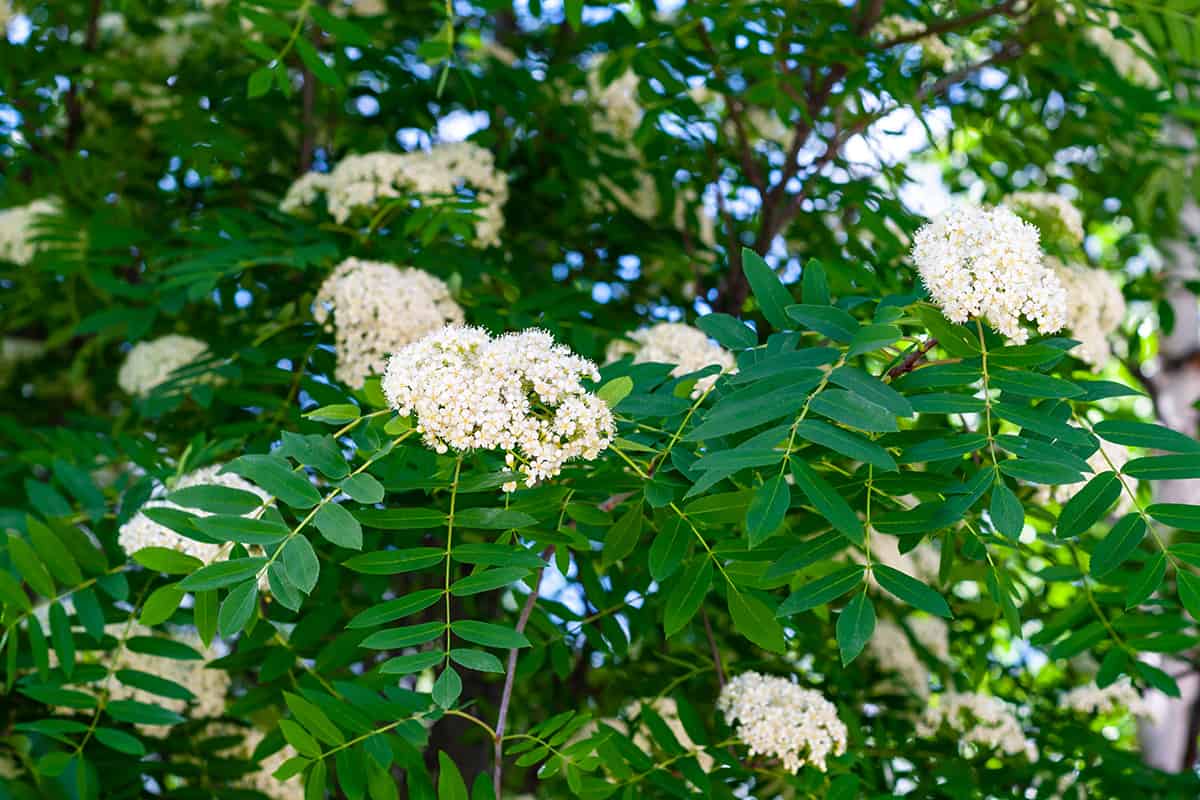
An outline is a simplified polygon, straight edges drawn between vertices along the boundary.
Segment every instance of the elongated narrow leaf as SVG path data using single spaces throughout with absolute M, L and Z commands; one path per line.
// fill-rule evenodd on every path
M 1187 435 L 1163 426 L 1149 423 L 1123 420 L 1105 420 L 1095 425 L 1093 430 L 1099 436 L 1107 441 L 1121 445 L 1183 453 L 1200 453 L 1200 442 Z
M 747 510 L 746 524 L 750 547 L 755 547 L 778 529 L 782 524 L 790 504 L 790 489 L 783 475 L 775 475 L 764 482 L 755 492 L 754 497 Z
M 848 665 L 861 653 L 873 634 L 876 622 L 875 610 L 866 590 L 855 595 L 841 612 L 836 627 L 836 634 L 843 665 Z
M 847 312 L 834 306 L 799 304 L 786 306 L 787 316 L 807 328 L 837 341 L 849 343 L 855 338 L 859 328 L 858 322 Z
M 863 544 L 864 533 L 861 521 L 848 504 L 827 481 L 815 472 L 809 465 L 797 458 L 792 458 L 791 465 L 796 486 L 806 495 L 818 512 L 838 530 L 855 544 Z
M 664 630 L 668 638 L 683 628 L 691 619 L 699 608 L 710 588 L 713 570 L 710 559 L 702 556 L 693 560 L 668 591 L 664 615 Z
M 178 584 L 180 588 L 190 591 L 200 591 L 220 588 L 232 585 L 255 575 L 268 561 L 264 558 L 246 558 L 214 563 L 207 566 L 186 577 Z
M 933 615 L 949 619 L 954 617 L 947 603 L 940 593 L 918 580 L 898 570 L 883 564 L 874 564 L 871 569 L 880 586 L 906 603 Z
M 861 564 L 844 568 L 807 584 L 792 594 L 782 603 L 777 611 L 777 616 L 781 617 L 788 616 L 808 610 L 824 604 L 850 591 L 861 583 L 865 570 Z
M 727 598 L 728 606 L 736 630 L 758 646 L 773 652 L 782 653 L 785 648 L 782 628 L 777 620 L 773 611 L 759 598 L 747 592 L 737 590 L 730 586 Z
M 1086 486 L 1068 500 L 1060 513 L 1056 529 L 1059 537 L 1074 537 L 1086 531 L 1106 513 L 1117 500 L 1122 490 L 1118 476 L 1112 472 L 1104 472 L 1091 479 Z
M 744 274 L 763 313 L 769 323 L 777 330 L 784 330 L 790 327 L 790 321 L 785 309 L 794 302 L 791 294 L 766 262 L 755 252 L 748 248 L 742 248 L 742 266 Z

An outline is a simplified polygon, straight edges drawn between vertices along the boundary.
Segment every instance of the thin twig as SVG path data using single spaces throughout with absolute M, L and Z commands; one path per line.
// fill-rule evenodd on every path
M 936 338 L 930 337 L 923 345 L 913 351 L 899 364 L 891 369 L 887 374 L 888 379 L 893 380 L 913 370 L 917 364 L 938 342 Z
M 503 687 L 494 738 L 494 755 L 493 778 L 494 793 L 497 798 L 502 797 L 503 743 L 507 719 L 515 677 L 518 649 L 513 647 L 508 654 L 505 679 Z M 540 585 L 545 568 L 538 570 L 531 592 L 521 609 L 515 629 L 518 633 L 522 633 L 527 625 L 539 595 Z M 543 560 L 550 558 L 553 553 L 553 547 L 547 547 L 542 553 Z

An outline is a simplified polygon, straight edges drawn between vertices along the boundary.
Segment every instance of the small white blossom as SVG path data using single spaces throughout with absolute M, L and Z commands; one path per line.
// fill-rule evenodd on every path
M 955 56 L 955 50 L 936 34 L 930 34 L 898 46 L 919 47 L 923 59 L 944 68 L 950 66 Z M 881 20 L 874 29 L 883 41 L 890 41 L 897 38 L 921 33 L 928 28 L 925 23 L 898 15 L 891 15 Z
M 1057 233 L 1074 245 L 1082 244 L 1086 234 L 1081 213 L 1068 198 L 1055 192 L 1046 192 L 1018 192 L 1007 195 L 1003 201 L 1003 206 L 1010 209 L 1023 219 L 1037 226 L 1044 238 L 1050 238 L 1052 233 Z
M 1151 716 L 1150 708 L 1143 699 L 1140 692 L 1132 684 L 1128 676 L 1122 676 L 1106 687 L 1100 688 L 1094 681 L 1087 685 L 1074 688 L 1064 693 L 1059 700 L 1059 707 L 1064 710 L 1080 713 L 1091 716 L 1105 716 L 1120 712 L 1127 712 L 1135 716 Z
M 659 323 L 627 334 L 627 339 L 618 339 L 610 343 L 606 351 L 606 358 L 610 363 L 618 360 L 628 354 L 632 354 L 635 363 L 664 363 L 677 365 L 671 374 L 677 376 L 689 374 L 710 366 L 719 366 L 722 372 L 735 372 L 736 362 L 732 354 L 712 341 L 703 331 L 689 325 L 678 323 Z M 693 397 L 697 397 L 713 386 L 720 374 L 713 374 L 698 381 L 693 392 Z
M 401 349 L 389 359 L 382 386 L 390 405 L 402 415 L 415 414 L 426 445 L 440 452 L 498 449 L 513 457 L 528 486 L 560 473 L 564 463 L 574 458 L 595 459 L 612 441 L 615 423 L 607 405 L 581 385 L 583 378 L 600 379 L 594 364 L 556 343 L 548 332 L 533 329 L 492 338 L 483 328 L 447 327 Z
M 147 517 L 142 510 L 156 507 L 179 509 L 178 505 L 160 497 L 145 502 L 143 508 L 119 528 L 118 543 L 127 554 L 131 555 L 146 547 L 159 547 L 171 549 L 197 558 L 207 564 L 228 557 L 228 548 L 223 544 L 201 542 L 185 537 Z M 266 501 L 268 496 L 263 490 L 233 473 L 219 473 L 223 465 L 212 465 L 195 470 L 180 477 L 172 488 L 177 489 L 203 485 L 213 485 L 236 489 L 252 493 Z M 210 512 L 197 509 L 186 510 L 200 517 L 209 516 Z
M 593 127 L 597 130 L 611 135 L 622 142 L 631 140 L 644 117 L 644 111 L 638 99 L 639 77 L 631 70 L 627 70 L 609 83 L 605 84 L 601 74 L 601 62 L 597 62 L 587 75 L 588 91 L 593 103 Z
M 785 769 L 794 773 L 809 763 L 824 773 L 827 757 L 845 753 L 848 730 L 838 716 L 836 707 L 817 691 L 803 688 L 784 678 L 746 671 L 729 681 L 718 696 L 717 707 L 724 715 L 727 724 L 733 726 L 736 722 L 736 734 L 749 748 L 750 755 L 766 755 L 780 758 Z
M 1068 306 L 1067 327 L 1072 337 L 1081 343 L 1070 352 L 1097 370 L 1103 367 L 1113 356 L 1109 336 L 1117 331 L 1124 319 L 1126 306 L 1123 294 L 1107 270 L 1064 264 L 1054 259 L 1047 259 L 1067 292 L 1069 302 Z
M 1054 272 L 1044 264 L 1037 229 L 1005 208 L 990 208 L 961 204 L 949 209 L 916 232 L 912 257 L 931 296 L 951 321 L 962 323 L 973 317 L 983 319 L 1013 342 L 1020 344 L 1027 340 L 1029 332 L 1020 325 L 1022 316 L 1037 324 L 1042 334 L 1058 331 L 1066 322 L 1066 293 Z
M 9 261 L 19 265 L 26 265 L 32 260 L 38 249 L 34 238 L 39 217 L 57 214 L 60 210 L 57 199 L 52 198 L 36 200 L 26 205 L 0 210 L 0 261 Z
M 996 751 L 1011 756 L 1024 755 L 1029 761 L 1037 761 L 1038 754 L 1035 743 L 1027 738 L 1013 708 L 999 698 L 974 692 L 962 693 L 951 691 L 937 697 L 935 703 L 928 706 L 916 725 L 916 735 L 923 738 L 932 738 L 944 730 L 958 740 L 964 756 L 969 757 L 979 750 Z
M 896 673 L 902 686 L 922 698 L 928 697 L 930 692 L 929 680 L 931 672 L 919 655 L 901 626 L 892 620 L 880 619 L 867 647 L 868 656 L 878 664 L 883 671 Z M 948 628 L 943 620 L 933 617 L 917 617 L 908 621 L 915 639 L 937 659 L 945 661 L 949 658 Z
M 118 372 L 117 380 L 120 388 L 130 395 L 145 396 L 170 379 L 176 371 L 195 362 L 208 352 L 207 344 L 194 338 L 175 334 L 168 334 L 157 339 L 138 343 L 132 348 Z
M 383 371 L 388 356 L 410 343 L 449 324 L 463 323 L 463 311 L 454 300 L 445 282 L 423 271 L 412 268 L 401 268 L 392 264 L 349 258 L 342 262 L 324 282 L 317 295 L 314 310 L 316 321 L 325 323 L 332 314 L 336 330 L 337 378 L 352 387 L 361 388 L 368 375 Z
M 503 225 L 503 207 L 508 197 L 507 174 L 495 168 L 493 153 L 470 142 L 437 144 L 431 150 L 406 153 L 376 152 L 344 157 L 329 174 L 308 173 L 293 183 L 280 204 L 281 210 L 291 214 L 313 202 L 319 194 L 325 194 L 328 211 L 337 222 L 346 223 L 357 210 L 373 211 L 384 201 L 408 197 L 426 204 L 441 202 L 464 191 L 469 192 L 479 207 L 473 210 L 476 216 L 474 244 L 479 247 L 497 246 Z

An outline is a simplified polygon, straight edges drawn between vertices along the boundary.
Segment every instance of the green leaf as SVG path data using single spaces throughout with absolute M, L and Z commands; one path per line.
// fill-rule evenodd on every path
M 848 665 L 861 653 L 873 634 L 876 622 L 875 610 L 865 590 L 854 596 L 839 615 L 836 627 L 836 634 L 843 666 Z
M 1064 505 L 1058 519 L 1056 530 L 1059 537 L 1066 538 L 1076 536 L 1086 531 L 1106 513 L 1117 500 L 1122 490 L 1119 477 L 1110 471 L 1098 474 L 1093 478 Z
M 992 372 L 989 378 L 989 387 L 1001 390 L 1008 394 L 1037 398 L 1068 398 L 1079 397 L 1084 391 L 1069 381 L 1043 374 L 1024 370 L 999 369 Z
M 402 597 L 379 603 L 359 613 L 347 623 L 347 628 L 352 629 L 371 627 L 387 623 L 418 612 L 432 605 L 443 597 L 442 589 L 427 589 L 417 591 Z
M 293 693 L 285 691 L 283 694 L 286 704 L 296 719 L 320 741 L 333 746 L 341 745 L 346 741 L 342 732 L 317 705 Z
M 818 444 L 838 454 L 867 463 L 886 471 L 897 471 L 897 465 L 892 456 L 883 448 L 859 435 L 817 420 L 805 420 L 795 426 L 795 434 L 802 439 Z
M 830 293 L 826 271 L 822 263 L 816 259 L 809 259 L 802 270 L 801 279 L 801 290 L 803 303 L 813 305 L 827 305 L 831 302 Z
M 736 630 L 756 645 L 772 652 L 781 653 L 785 650 L 783 631 L 772 610 L 762 601 L 753 595 L 736 589 L 731 585 L 727 594 L 728 607 Z
M 479 571 L 458 580 L 453 583 L 450 588 L 450 593 L 455 596 L 469 596 L 511 585 L 529 575 L 529 570 L 522 567 L 508 567 L 506 568 L 496 568 Z
M 352 557 L 342 564 L 353 571 L 369 574 L 398 574 L 420 570 L 441 562 L 446 556 L 445 549 L 429 547 L 420 547 L 401 550 L 387 550 L 371 552 Z
M 17 607 L 22 613 L 32 610 L 32 604 L 19 582 L 6 570 L 0 569 L 0 605 Z
M 446 655 L 440 650 L 435 650 L 390 658 L 379 667 L 381 674 L 394 675 L 405 675 L 417 673 L 441 663 Z
M 315 586 L 319 577 L 320 569 L 319 561 L 311 544 L 304 535 L 294 535 L 283 545 L 280 559 L 289 580 L 293 584 L 305 594 L 309 594 Z
M 1195 532 L 1200 530 L 1200 507 L 1192 505 L 1167 503 L 1157 503 L 1149 506 L 1146 510 L 1149 515 L 1158 521 L 1176 529 Z
M 602 555 L 602 564 L 606 567 L 627 557 L 636 548 L 641 535 L 644 520 L 642 500 L 633 504 L 607 532 L 604 541 Z
M 606 403 L 610 409 L 615 409 L 623 399 L 631 393 L 634 387 L 633 380 L 627 376 L 621 376 L 607 382 L 598 389 L 596 393 L 597 397 Z
M 214 514 L 226 514 L 240 516 L 256 510 L 262 503 L 262 499 L 254 493 L 225 486 L 211 485 L 196 485 L 175 490 L 168 495 L 167 500 L 183 507 L 197 509 Z
M 910 401 L 892 387 L 884 383 L 876 377 L 856 368 L 843 365 L 830 373 L 830 382 L 851 392 L 899 417 L 910 417 L 915 413 Z
M 849 427 L 868 432 L 884 433 L 898 431 L 895 415 L 875 403 L 842 389 L 827 389 L 820 394 L 814 397 L 809 406 L 812 411 Z
M 791 502 L 790 489 L 783 475 L 775 475 L 767 480 L 757 489 L 747 510 L 746 523 L 750 547 L 754 548 L 773 533 L 782 525 Z
M 123 684 L 156 695 L 173 699 L 188 701 L 195 699 L 194 693 L 184 686 L 172 680 L 142 671 L 130 669 L 121 669 L 115 673 L 118 680 Z
M 339 488 L 354 500 L 360 503 L 372 504 L 382 501 L 385 495 L 385 489 L 379 481 L 368 473 L 364 472 L 346 478 L 338 484 Z
M 743 271 L 765 318 L 777 330 L 784 330 L 790 328 L 790 321 L 785 309 L 794 302 L 792 296 L 769 265 L 755 252 L 749 248 L 742 248 L 742 263 Z
M 187 574 L 195 571 L 203 566 L 203 562 L 199 559 L 176 550 L 162 547 L 145 547 L 132 554 L 133 560 L 139 564 L 154 571 L 169 574 Z
M 195 625 L 202 641 L 206 646 L 210 644 L 215 636 L 217 625 L 218 605 L 217 590 L 198 591 L 194 595 L 194 604 L 193 617 Z
M 153 626 L 160 624 L 170 618 L 178 607 L 186 593 L 174 584 L 169 584 L 160 587 L 150 594 L 143 604 L 139 620 L 142 625 Z
M 342 86 L 340 75 L 324 61 L 321 56 L 308 40 L 302 37 L 296 37 L 294 41 L 294 46 L 304 64 L 320 82 L 330 86 Z
M 777 617 L 785 617 L 806 611 L 829 602 L 857 587 L 862 581 L 865 571 L 865 567 L 858 565 L 843 568 L 807 584 L 791 594 L 780 606 L 777 611 Z
M 1177 570 L 1176 575 L 1177 586 L 1180 602 L 1194 620 L 1200 621 L 1200 577 L 1187 570 Z
M 273 71 L 268 67 L 263 67 L 254 71 L 249 77 L 247 83 L 247 95 L 250 99 L 254 99 L 263 96 L 270 90 L 273 79 Z
M 859 331 L 859 324 L 855 318 L 842 309 L 828 305 L 818 305 L 798 304 L 786 306 L 786 312 L 789 317 L 805 327 L 836 341 L 850 343 Z
M 692 538 L 692 534 L 684 519 L 675 516 L 665 523 L 661 532 L 654 536 L 649 551 L 648 564 L 651 576 L 656 581 L 661 582 L 672 575 L 678 568 L 686 554 L 688 545 Z
M 206 566 L 184 578 L 178 585 L 182 589 L 190 591 L 200 591 L 233 585 L 253 576 L 266 565 L 267 559 L 261 557 L 230 560 L 216 563 Z
M 351 404 L 330 404 L 304 414 L 303 417 L 314 421 L 334 425 L 343 425 L 359 418 L 361 412 L 358 406 Z
M 510 649 L 530 647 L 531 643 L 524 634 L 505 626 L 473 620 L 457 620 L 452 623 L 451 629 L 454 634 L 467 641 L 484 646 Z
M 456 524 L 463 527 L 484 530 L 503 530 L 528 528 L 534 526 L 537 522 L 536 518 L 526 513 L 512 509 L 498 508 L 468 508 L 458 512 L 455 518 Z
M 700 556 L 690 563 L 668 592 L 664 612 L 664 631 L 668 638 L 678 632 L 688 623 L 698 610 L 710 588 L 713 570 L 710 559 L 706 556 Z
M 1163 450 L 1171 452 L 1188 453 L 1200 453 L 1200 442 L 1187 435 L 1160 425 L 1142 422 L 1118 420 L 1105 420 L 1095 425 L 1093 429 L 1096 434 L 1107 441 L 1117 444 L 1144 448 L 1150 450 Z
M 1186 455 L 1152 456 L 1133 459 L 1127 462 L 1121 470 L 1124 474 L 1138 479 L 1151 480 L 1167 480 L 1200 478 L 1200 458 L 1192 454 Z
M 880 586 L 904 602 L 930 614 L 948 619 L 954 617 L 945 599 L 937 591 L 918 580 L 898 570 L 881 563 L 874 563 L 871 569 Z
M 495 542 L 477 542 L 455 545 L 450 556 L 457 562 L 487 566 L 524 567 L 531 569 L 541 569 L 548 565 L 538 554 L 518 545 L 512 545 Z M 607 515 L 603 520 L 607 522 Z
M 939 347 L 956 357 L 967 358 L 980 354 L 978 338 L 961 325 L 949 322 L 935 306 L 928 304 L 919 304 L 915 309 L 915 313 L 933 337 L 937 338 Z
M 362 549 L 362 529 L 360 523 L 341 505 L 330 502 L 321 506 L 313 519 L 313 523 L 325 539 L 341 547 L 358 550 Z
M 26 516 L 27 527 L 33 547 L 43 563 L 54 577 L 61 583 L 68 586 L 73 586 L 83 581 L 83 575 L 77 563 L 60 538 L 49 528 L 32 516 Z
M 791 465 L 796 487 L 800 489 L 813 505 L 819 514 L 827 520 L 851 542 L 861 545 L 865 539 L 862 524 L 857 515 L 829 483 L 812 469 L 809 465 L 798 458 L 791 458 Z
M 223 637 L 230 638 L 244 629 L 256 609 L 257 603 L 257 581 L 252 579 L 232 589 L 222 603 L 218 615 L 218 630 Z
M 106 712 L 114 719 L 131 724 L 163 726 L 178 724 L 186 720 L 183 716 L 156 705 L 130 700 L 117 700 L 109 703 L 105 708 Z
M 98 726 L 94 731 L 95 738 L 104 745 L 123 754 L 135 756 L 139 758 L 144 755 L 146 751 L 144 746 L 138 738 L 118 729 L 102 726 Z
M 1159 553 L 1148 562 L 1132 583 L 1126 597 L 1126 608 L 1128 609 L 1136 607 L 1146 600 L 1159 588 L 1165 575 L 1167 560 L 1166 553 Z
M 308 7 L 309 12 L 321 28 L 338 39 L 341 44 L 364 48 L 371 47 L 371 37 L 365 30 L 352 21 L 332 15 L 325 9 L 315 4 Z
M 501 674 L 505 673 L 505 668 L 498 658 L 487 652 L 473 649 L 455 648 L 450 651 L 450 659 L 466 668 L 477 671 Z
M 993 486 L 990 508 L 990 517 L 997 530 L 1003 535 L 1010 539 L 1015 540 L 1020 536 L 1024 525 L 1024 510 L 1018 498 L 1003 482 L 998 482 Z
M 443 751 L 438 751 L 439 768 L 438 783 L 438 800 L 470 800 L 466 785 L 453 759 Z
M 454 705 L 462 692 L 462 681 L 457 671 L 451 666 L 447 666 L 437 678 L 432 688 L 432 697 L 435 703 L 443 708 L 448 708 Z
M 737 350 L 755 347 L 758 343 L 757 334 L 742 321 L 730 315 L 721 313 L 710 313 L 698 318 L 696 322 L 697 327 L 725 347 L 732 350 Z
M 366 527 L 384 530 L 414 530 L 434 528 L 444 528 L 446 521 L 445 513 L 436 509 L 412 508 L 397 508 L 393 509 L 357 509 L 351 513 Z
M 301 754 L 315 759 L 321 755 L 321 748 L 315 739 L 296 722 L 288 719 L 279 720 L 278 726 L 286 741 Z
M 8 554 L 21 577 L 27 582 L 34 591 L 45 597 L 53 597 L 55 593 L 55 585 L 49 573 L 43 565 L 31 546 L 13 532 L 7 533 Z
M 306 478 L 290 469 L 285 461 L 273 456 L 256 454 L 241 456 L 228 463 L 221 471 L 235 473 L 255 483 L 286 505 L 299 509 L 308 509 L 320 502 L 321 498 L 317 490 Z
M 860 327 L 853 337 L 848 353 L 849 357 L 873 352 L 885 347 L 900 339 L 903 333 L 898 327 L 888 324 L 867 324 Z
M 274 520 L 225 515 L 214 515 L 195 519 L 194 526 L 204 534 L 219 542 L 231 541 L 251 545 L 263 545 L 274 544 L 289 535 L 289 529 L 283 524 Z
M 73 675 L 75 666 L 75 647 L 69 619 L 65 611 L 57 601 L 50 604 L 49 615 L 51 634 L 51 641 L 57 654 L 62 670 L 68 679 Z
M 1137 513 L 1130 513 L 1119 520 L 1098 544 L 1092 553 L 1091 573 L 1094 577 L 1102 578 L 1126 562 L 1140 544 L 1146 535 L 1146 524 Z
M 362 648 L 389 650 L 418 645 L 429 641 L 443 634 L 446 628 L 444 622 L 428 622 L 407 626 L 403 626 L 377 632 L 365 638 L 361 643 Z

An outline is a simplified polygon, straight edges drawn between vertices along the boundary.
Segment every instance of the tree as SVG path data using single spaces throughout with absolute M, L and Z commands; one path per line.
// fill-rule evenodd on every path
M 513 797 L 1196 796 L 1193 729 L 1183 764 L 1137 748 L 1149 696 L 1192 684 L 1200 578 L 1197 434 L 1183 385 L 1163 379 L 1196 335 L 1188 201 L 1195 28 L 1180 9 L 1039 2 L 890 3 L 456 4 L 436 8 L 394 0 L 66 1 L 0 5 L 0 267 L 3 487 L 0 491 L 0 797 Z

